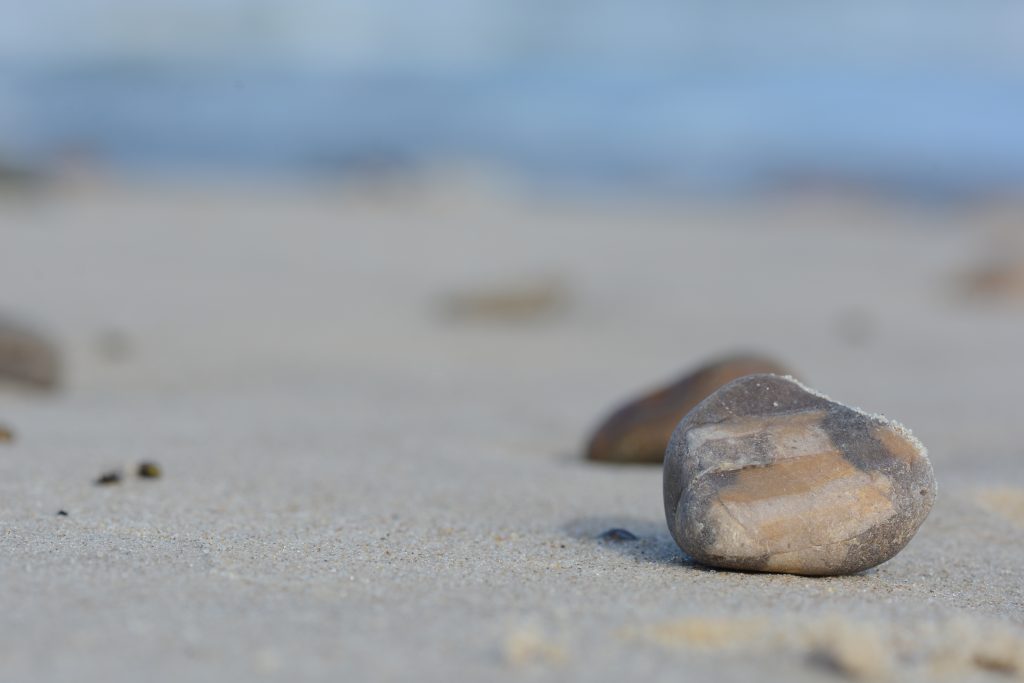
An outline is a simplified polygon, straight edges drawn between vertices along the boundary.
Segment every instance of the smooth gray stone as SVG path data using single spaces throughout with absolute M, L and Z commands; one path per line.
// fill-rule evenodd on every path
M 839 404 L 789 378 L 775 375 L 750 375 L 723 386 L 689 413 L 675 429 L 664 460 L 664 499 L 668 525 L 678 545 L 695 560 L 707 565 L 732 569 L 814 575 L 850 574 L 872 567 L 892 558 L 909 542 L 932 508 L 937 488 L 925 448 L 907 429 L 890 420 Z

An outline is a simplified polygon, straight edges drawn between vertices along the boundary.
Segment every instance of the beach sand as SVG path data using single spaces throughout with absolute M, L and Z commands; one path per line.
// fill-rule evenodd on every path
M 838 198 L 733 205 L 560 200 L 490 186 L 454 182 L 390 187 L 151 186 L 108 181 L 58 183 L 32 194 L 0 197 L 0 311 L 43 329 L 61 345 L 67 370 L 63 388 L 52 395 L 7 387 L 0 394 L 0 421 L 16 434 L 0 451 L 0 676 L 11 681 L 439 680 L 688 680 L 977 679 L 1024 672 L 1024 477 L 1021 408 L 1024 403 L 1024 301 L 965 296 L 961 282 L 1008 234 L 1005 214 L 985 210 L 894 207 Z M 817 390 L 907 424 L 929 449 L 939 486 L 937 505 L 912 542 L 894 559 L 859 576 L 816 578 L 715 571 L 690 564 L 672 541 L 663 516 L 660 467 L 598 465 L 581 459 L 587 434 L 615 404 L 717 355 L 746 350 L 775 354 Z M 143 459 L 162 465 L 162 479 L 141 481 L 132 471 Z M 638 542 L 601 542 L 594 537 L 613 526 L 630 530 Z M 119 466 L 129 475 L 120 485 L 95 486 L 94 478 Z

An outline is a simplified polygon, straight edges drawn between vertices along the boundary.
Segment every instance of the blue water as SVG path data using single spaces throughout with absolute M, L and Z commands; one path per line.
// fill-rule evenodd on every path
M 133 169 L 346 174 L 465 162 L 511 170 L 537 183 L 702 192 L 755 191 L 808 183 L 853 183 L 891 191 L 953 196 L 1019 189 L 1024 182 L 1024 11 L 1007 2 L 868 3 L 827 9 L 810 2 L 721 4 L 708 2 L 576 2 L 473 3 L 457 0 L 300 3 L 299 9 L 282 1 L 147 3 L 144 11 L 125 0 L 66 0 L 30 12 L 17 0 L 0 0 L 0 10 L 16 20 L 0 30 L 0 157 L 45 166 L 70 153 L 86 152 L 102 162 Z

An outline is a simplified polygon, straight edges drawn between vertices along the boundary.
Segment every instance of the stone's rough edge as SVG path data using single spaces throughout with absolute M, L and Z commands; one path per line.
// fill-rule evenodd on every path
M 874 421 L 890 427 L 913 445 L 918 452 L 930 463 L 927 447 L 917 438 L 909 428 L 899 422 L 879 413 L 871 413 L 856 406 L 851 406 L 833 399 L 827 395 L 806 385 L 796 378 L 790 375 L 784 375 L 780 378 L 793 383 L 806 392 L 817 397 L 835 404 L 844 406 Z

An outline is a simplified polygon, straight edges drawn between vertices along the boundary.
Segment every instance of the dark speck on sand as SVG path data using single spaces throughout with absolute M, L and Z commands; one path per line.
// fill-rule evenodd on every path
M 110 485 L 120 483 L 122 478 L 121 472 L 116 471 L 111 471 L 103 474 L 95 480 L 96 485 Z

